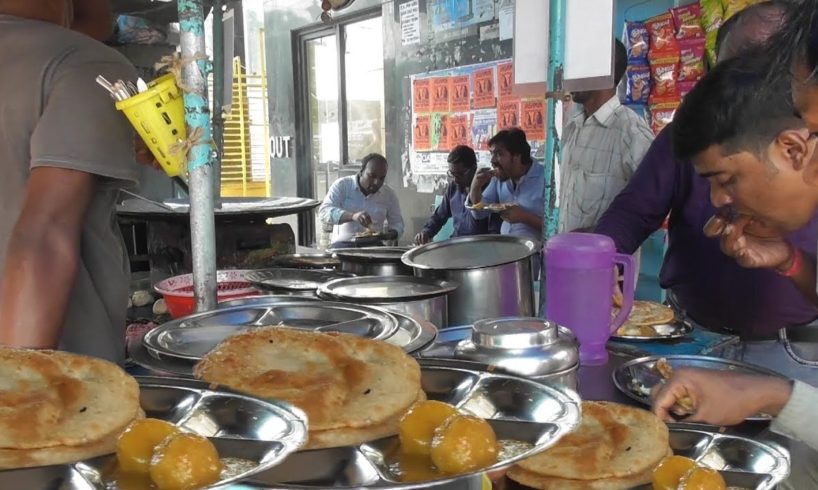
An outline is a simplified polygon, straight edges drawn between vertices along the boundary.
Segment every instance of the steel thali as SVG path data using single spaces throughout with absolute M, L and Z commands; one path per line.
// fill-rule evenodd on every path
M 706 356 L 688 355 L 669 355 L 667 356 L 648 356 L 629 361 L 617 367 L 613 373 L 613 380 L 616 387 L 624 394 L 630 398 L 646 405 L 650 405 L 650 391 L 653 386 L 663 381 L 663 377 L 656 370 L 656 362 L 664 358 L 673 369 L 687 367 L 727 371 L 732 371 L 745 374 L 781 377 L 778 373 L 761 367 L 737 361 Z M 748 418 L 749 421 L 766 421 L 771 419 L 768 415 L 761 414 L 755 417 Z
M 321 331 L 336 331 L 351 333 L 378 340 L 384 340 L 395 335 L 400 325 L 394 315 L 379 308 L 335 302 L 300 301 L 295 299 L 290 302 L 276 302 L 266 305 L 262 303 L 218 309 L 181 318 L 161 325 L 145 334 L 143 342 L 148 351 L 155 357 L 183 359 L 190 361 L 197 361 L 227 337 L 247 329 L 264 326 L 277 325 Z
M 205 383 L 193 380 L 143 377 L 137 377 L 140 387 L 140 403 L 147 416 L 169 421 L 186 431 L 208 437 L 215 446 L 228 469 L 219 482 L 206 488 L 224 487 L 265 471 L 278 464 L 303 445 L 307 437 L 306 416 L 300 410 L 282 402 L 261 400 L 223 389 L 212 389 Z M 115 490 L 121 487 L 111 480 L 116 464 L 116 456 L 111 454 L 72 464 L 0 471 L 0 488 L 49 488 L 65 490 Z
M 655 331 L 655 335 L 643 335 L 619 334 L 619 331 L 610 337 L 610 340 L 632 342 L 637 341 L 641 342 L 673 340 L 685 337 L 693 332 L 693 326 L 688 322 L 679 320 L 663 324 L 649 326 Z

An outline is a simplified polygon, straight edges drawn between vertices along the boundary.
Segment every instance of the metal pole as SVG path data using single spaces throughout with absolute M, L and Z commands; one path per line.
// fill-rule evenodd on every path
M 217 200 L 220 196 L 221 172 L 221 162 L 224 149 L 224 120 L 223 116 L 224 88 L 224 43 L 223 6 L 223 0 L 214 0 L 213 5 L 213 114 L 213 138 L 216 146 L 217 156 L 213 166 L 214 184 L 214 193 Z
M 544 197 L 545 208 L 544 213 L 543 241 L 556 234 L 559 220 L 559 211 L 556 206 L 557 192 L 555 178 L 556 166 L 561 150 L 558 139 L 558 133 L 556 113 L 557 108 L 562 109 L 562 104 L 557 104 L 557 98 L 563 92 L 562 79 L 564 55 L 565 28 L 564 17 L 566 0 L 550 0 L 549 21 L 549 59 L 548 92 L 555 95 L 548 98 L 546 143 L 545 156 L 546 162 L 544 176 L 545 180 Z
M 200 132 L 201 136 L 196 139 L 188 155 L 190 198 L 190 219 L 194 289 L 197 311 L 213 310 L 217 304 L 217 289 L 213 173 L 211 142 L 210 113 L 207 98 L 207 75 L 209 68 L 208 60 L 203 59 L 192 62 L 183 62 L 205 54 L 204 19 L 201 0 L 178 0 L 178 9 L 181 38 L 181 56 L 183 61 L 182 80 L 185 87 L 184 97 L 186 126 L 188 137 Z

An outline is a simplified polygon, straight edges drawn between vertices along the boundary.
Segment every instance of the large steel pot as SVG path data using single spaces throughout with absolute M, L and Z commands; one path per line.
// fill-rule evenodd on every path
M 402 255 L 410 249 L 407 247 L 362 247 L 358 248 L 345 248 L 332 250 L 335 257 L 340 260 L 340 271 L 360 276 L 378 276 L 413 275 L 412 268 L 404 264 L 401 259 Z
M 423 319 L 430 322 L 440 329 L 448 326 L 448 295 L 457 288 L 457 284 L 447 281 L 435 280 L 411 276 L 360 276 L 351 278 L 333 280 L 319 287 L 317 294 L 322 299 L 355 303 L 381 307 Z
M 459 288 L 449 295 L 449 325 L 467 325 L 483 319 L 513 316 L 533 316 L 535 312 L 531 258 L 537 251 L 537 244 L 534 240 L 504 235 L 478 235 L 480 236 L 461 237 L 417 247 L 405 253 L 402 259 L 407 266 L 413 267 L 416 276 L 451 281 L 459 284 Z

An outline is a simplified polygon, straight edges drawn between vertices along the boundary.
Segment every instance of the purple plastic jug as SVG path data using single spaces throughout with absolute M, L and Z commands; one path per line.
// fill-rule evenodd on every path
M 626 321 L 633 304 L 636 273 L 635 262 L 632 256 L 616 253 L 614 242 L 607 236 L 584 233 L 567 233 L 554 236 L 546 242 L 544 255 L 545 285 L 545 318 L 573 331 L 580 343 L 580 363 L 587 365 L 605 364 L 608 359 L 606 344 L 611 334 Z M 620 264 L 624 267 L 623 304 L 617 316 L 612 319 L 613 285 L 613 272 L 615 264 Z

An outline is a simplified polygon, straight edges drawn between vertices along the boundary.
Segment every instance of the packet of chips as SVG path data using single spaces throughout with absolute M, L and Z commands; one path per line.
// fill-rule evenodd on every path
M 705 38 L 697 38 L 695 39 L 688 39 L 680 41 L 680 64 L 678 82 L 689 81 L 698 81 L 704 76 L 705 70 Z
M 724 8 L 722 0 L 700 0 L 700 9 L 702 25 L 705 32 L 706 40 L 706 52 L 710 65 L 714 66 L 716 61 L 715 44 L 718 32 L 724 20 Z
M 699 3 L 694 3 L 688 5 L 672 8 L 671 12 L 674 22 L 678 39 L 683 39 L 704 38 L 705 34 L 701 19 L 701 9 Z
M 676 86 L 680 97 L 682 100 L 695 86 L 697 82 L 685 81 L 679 81 Z
M 645 25 L 641 22 L 626 22 L 625 31 L 625 43 L 627 50 L 629 64 L 647 64 L 649 45 L 649 35 Z
M 672 15 L 668 12 L 644 21 L 650 37 L 650 48 L 649 59 L 661 58 L 670 53 L 678 54 L 678 45 Z
M 653 105 L 673 101 L 678 101 L 679 95 L 675 85 L 678 80 L 679 71 L 679 55 L 658 59 L 652 60 L 650 65 L 651 75 L 651 92 L 649 98 L 649 103 Z
M 671 123 L 679 105 L 679 101 L 667 102 L 661 104 L 651 105 L 649 110 L 650 114 L 651 127 L 654 133 L 658 135 L 667 125 Z
M 754 4 L 759 2 L 756 0 L 722 0 L 722 3 L 724 11 L 723 20 L 726 21 L 734 15 L 747 7 Z
M 645 65 L 632 65 L 627 68 L 626 75 L 626 93 L 625 100 L 626 104 L 647 104 L 650 93 L 651 81 L 651 72 L 649 66 Z

